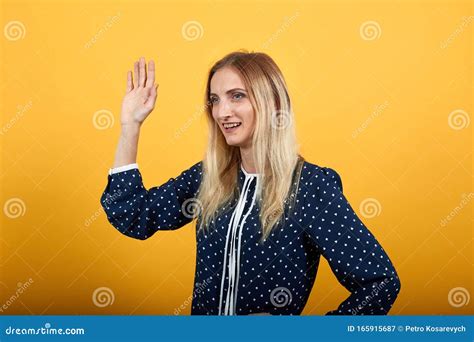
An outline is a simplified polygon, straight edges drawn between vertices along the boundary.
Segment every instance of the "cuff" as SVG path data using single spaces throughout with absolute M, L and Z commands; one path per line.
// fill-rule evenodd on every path
M 125 165 L 115 168 L 110 168 L 109 171 L 109 175 L 110 175 L 121 172 L 126 171 L 133 169 L 138 168 L 138 164 L 137 163 L 134 163 Z

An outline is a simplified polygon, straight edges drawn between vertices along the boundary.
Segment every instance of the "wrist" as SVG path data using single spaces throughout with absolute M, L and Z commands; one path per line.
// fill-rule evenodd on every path
M 121 124 L 122 134 L 128 135 L 132 134 L 138 134 L 140 130 L 141 126 L 141 123 L 128 123 L 126 124 Z

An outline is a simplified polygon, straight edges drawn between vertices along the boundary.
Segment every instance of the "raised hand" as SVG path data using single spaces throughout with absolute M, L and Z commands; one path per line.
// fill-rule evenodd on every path
M 123 99 L 122 105 L 121 120 L 122 126 L 132 125 L 136 125 L 140 126 L 152 111 L 154 108 L 157 97 L 158 85 L 154 83 L 155 81 L 155 65 L 153 60 L 149 60 L 147 73 L 145 58 L 141 57 L 138 61 L 134 63 L 134 68 L 135 78 L 132 74 L 132 71 L 128 71 L 127 76 L 127 82 L 126 93 Z

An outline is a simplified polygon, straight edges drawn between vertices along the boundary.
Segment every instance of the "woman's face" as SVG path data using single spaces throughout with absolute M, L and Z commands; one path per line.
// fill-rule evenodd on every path
M 249 147 L 252 143 L 252 139 L 255 123 L 255 114 L 247 93 L 245 86 L 238 73 L 229 67 L 225 67 L 218 70 L 213 76 L 210 83 L 210 94 L 209 99 L 212 106 L 212 114 L 214 119 L 223 133 L 228 145 L 243 147 Z M 232 125 L 229 129 L 227 124 L 238 124 L 238 126 Z

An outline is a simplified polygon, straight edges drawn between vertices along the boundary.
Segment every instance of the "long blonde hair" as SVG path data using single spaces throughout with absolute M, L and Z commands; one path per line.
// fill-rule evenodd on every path
M 216 71 L 224 67 L 230 67 L 240 75 L 247 90 L 256 118 L 256 122 L 252 140 L 254 162 L 257 171 L 260 175 L 256 195 L 260 208 L 260 220 L 262 227 L 261 241 L 265 240 L 276 225 L 284 216 L 285 204 L 292 190 L 293 174 L 299 161 L 304 160 L 298 153 L 293 114 L 285 80 L 280 70 L 271 57 L 264 53 L 241 51 L 230 53 L 215 63 L 209 71 L 205 95 L 206 112 L 209 129 L 208 146 L 203 162 L 202 179 L 198 195 L 198 200 L 201 207 L 201 224 L 199 228 L 206 227 L 215 220 L 217 213 L 230 201 L 238 197 L 238 176 L 241 160 L 239 147 L 228 145 L 222 132 L 212 115 L 212 106 L 209 101 L 211 79 Z

